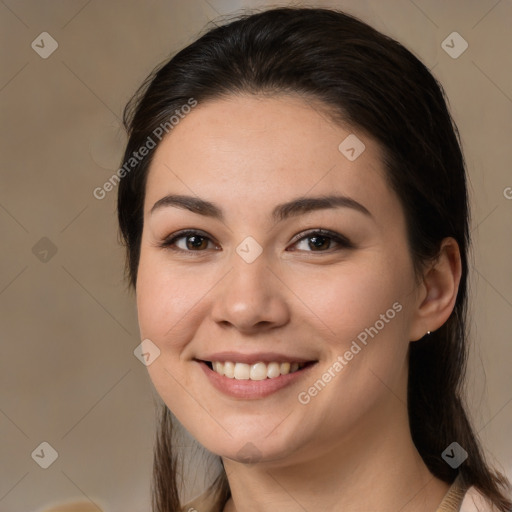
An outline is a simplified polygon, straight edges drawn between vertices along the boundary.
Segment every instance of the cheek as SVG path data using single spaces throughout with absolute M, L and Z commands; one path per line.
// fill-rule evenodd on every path
M 171 267 L 160 254 L 151 254 L 142 250 L 138 273 L 137 288 L 137 306 L 140 331 L 142 337 L 151 339 L 155 343 L 163 350 L 177 350 L 186 343 L 192 334 L 189 330 L 196 324 L 195 319 L 201 312 L 201 299 L 209 288 L 209 282 L 205 276 L 182 269 Z
M 305 385 L 299 398 L 301 404 L 310 403 L 306 408 L 329 411 L 325 427 L 329 437 L 348 425 L 355 424 L 365 412 L 399 386 L 403 377 L 408 345 L 406 332 L 409 312 L 406 306 L 410 282 L 406 261 L 373 258 L 367 262 L 344 266 L 339 272 L 329 272 L 329 279 L 325 276 L 303 282 L 296 295 L 306 298 L 305 302 L 313 314 L 309 314 L 315 332 L 326 333 L 322 340 L 326 358 L 324 363 Z
M 407 299 L 407 294 L 411 284 L 408 275 L 408 261 L 381 259 L 375 255 L 367 260 L 344 264 L 336 270 L 331 269 L 318 272 L 295 280 L 293 287 L 294 292 L 304 303 L 309 311 L 308 315 L 317 326 L 319 331 L 325 333 L 325 340 L 331 340 L 331 350 L 342 350 L 361 332 L 378 322 L 377 327 L 381 328 L 384 321 L 386 331 L 402 330 L 404 303 Z M 399 315 L 397 309 L 402 309 Z M 384 315 L 383 321 L 380 315 Z
M 330 395 L 325 395 L 323 399 L 341 401 L 347 409 L 356 411 L 355 402 L 368 407 L 384 394 L 395 388 L 403 376 L 408 347 L 407 332 L 410 314 L 409 297 L 412 281 L 412 268 L 407 258 L 397 255 L 395 259 L 379 258 L 375 257 L 349 272 L 334 276 L 318 300 L 323 306 L 323 319 L 336 334 L 330 346 L 330 359 L 333 363 L 341 355 L 343 368 L 339 373 Z
M 182 352 L 194 335 L 196 326 L 198 322 L 197 317 L 201 313 L 200 300 L 207 288 L 203 290 L 207 283 L 195 275 L 191 275 L 185 271 L 181 272 L 172 267 L 159 255 L 143 249 L 141 253 L 136 290 L 138 319 L 141 339 L 150 339 L 160 350 L 159 356 L 146 368 L 155 388 L 166 404 L 173 411 L 187 411 L 192 421 L 196 421 L 195 401 L 186 391 L 190 386 L 190 375 L 185 372 L 180 360 Z

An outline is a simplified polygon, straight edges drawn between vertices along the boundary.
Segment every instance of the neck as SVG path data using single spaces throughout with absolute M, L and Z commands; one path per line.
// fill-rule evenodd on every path
M 390 400 L 380 412 L 374 411 L 335 446 L 330 445 L 324 449 L 312 450 L 299 461 L 290 462 L 276 461 L 247 465 L 228 459 L 223 459 L 232 495 L 223 512 L 260 512 L 275 511 L 278 505 L 280 512 L 296 512 L 300 510 L 322 510 L 326 512 L 345 510 L 377 510 L 384 512 L 435 512 L 450 486 L 433 476 L 424 463 L 411 438 L 406 404 L 390 393 Z

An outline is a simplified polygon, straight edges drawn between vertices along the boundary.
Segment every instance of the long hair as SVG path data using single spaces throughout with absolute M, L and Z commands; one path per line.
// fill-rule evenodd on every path
M 239 94 L 297 94 L 320 103 L 332 119 L 362 129 L 376 140 L 382 148 L 389 185 L 397 194 L 405 212 L 408 242 L 418 276 L 424 265 L 437 256 L 442 238 L 453 237 L 459 245 L 462 263 L 462 275 L 454 310 L 445 324 L 429 336 L 409 346 L 408 408 L 412 438 L 427 467 L 439 479 L 451 484 L 459 472 L 466 486 L 474 485 L 501 512 L 511 510 L 512 503 L 505 493 L 510 485 L 504 475 L 488 466 L 476 434 L 469 421 L 463 396 L 467 351 L 466 319 L 469 230 L 469 214 L 465 166 L 458 130 L 450 115 L 444 90 L 424 65 L 402 45 L 354 17 L 338 11 L 318 8 L 276 8 L 240 17 L 210 30 L 158 68 L 149 76 L 125 108 L 124 121 L 129 137 L 124 157 L 125 163 L 178 110 L 192 99 L 198 102 Z M 155 148 L 133 165 L 119 183 L 118 216 L 121 234 L 127 249 L 127 272 L 131 285 L 136 288 L 143 220 L 143 206 L 147 173 Z M 164 409 L 154 458 L 154 512 L 180 511 L 170 416 Z M 458 469 L 452 469 L 440 455 L 454 440 L 470 454 Z M 219 507 L 230 497 L 225 474 L 221 473 L 216 483 Z

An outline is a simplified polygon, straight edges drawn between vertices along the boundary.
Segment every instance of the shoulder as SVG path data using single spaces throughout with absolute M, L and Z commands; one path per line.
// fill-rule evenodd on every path
M 475 487 L 471 486 L 467 491 L 465 495 L 461 505 L 460 512 L 496 512 L 497 509 L 486 499 L 484 495 L 479 492 Z

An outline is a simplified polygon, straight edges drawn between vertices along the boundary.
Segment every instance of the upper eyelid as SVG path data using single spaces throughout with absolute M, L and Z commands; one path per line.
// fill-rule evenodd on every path
M 335 239 L 339 239 L 346 243 L 351 243 L 348 237 L 340 233 L 337 233 L 331 230 L 328 230 L 324 228 L 314 228 L 300 232 L 292 238 L 292 242 L 295 243 L 301 240 L 310 236 L 318 234 L 321 236 L 329 237 Z

